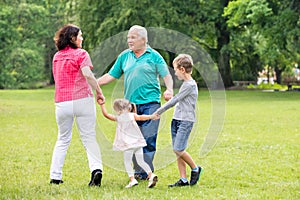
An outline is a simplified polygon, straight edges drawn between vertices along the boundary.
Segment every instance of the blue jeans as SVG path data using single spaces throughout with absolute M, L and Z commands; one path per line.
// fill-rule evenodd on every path
M 159 124 L 160 120 L 148 120 L 146 121 L 137 121 L 137 122 L 142 133 L 146 141 L 147 147 L 146 145 L 143 149 L 143 153 L 145 162 L 148 164 L 152 171 L 153 172 L 154 170 L 153 161 L 156 150 L 156 142 Z M 137 109 L 137 114 L 142 115 L 142 114 L 146 114 L 148 115 L 153 113 L 160 107 L 160 103 L 153 102 L 155 103 L 152 103 L 142 104 L 136 105 Z M 146 178 L 147 177 L 147 173 L 138 165 L 137 164 L 135 157 L 133 157 L 133 162 L 135 173 L 136 174 L 138 174 L 142 176 L 142 178 Z
M 171 130 L 172 140 L 173 150 L 178 151 L 183 151 L 186 149 L 191 131 L 193 127 L 194 122 L 172 119 L 171 126 Z

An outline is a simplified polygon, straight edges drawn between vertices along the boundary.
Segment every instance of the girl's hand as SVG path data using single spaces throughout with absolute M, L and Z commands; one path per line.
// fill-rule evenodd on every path
M 150 114 L 150 119 L 153 120 L 158 120 L 160 117 L 161 116 L 155 113 L 151 115 Z

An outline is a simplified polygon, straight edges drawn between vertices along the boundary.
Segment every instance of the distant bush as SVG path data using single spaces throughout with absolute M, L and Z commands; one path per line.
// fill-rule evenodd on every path
M 249 89 L 261 89 L 265 90 L 270 89 L 276 89 L 280 90 L 287 89 L 287 86 L 278 84 L 276 83 L 272 84 L 268 83 L 264 83 L 257 85 L 250 84 L 246 87 Z
M 4 67 L 3 65 L 0 75 L 0 89 L 21 89 L 36 88 L 39 83 L 43 81 L 45 77 L 44 76 L 44 62 L 43 58 L 39 52 L 34 50 L 23 48 L 16 48 L 11 54 L 8 58 Z

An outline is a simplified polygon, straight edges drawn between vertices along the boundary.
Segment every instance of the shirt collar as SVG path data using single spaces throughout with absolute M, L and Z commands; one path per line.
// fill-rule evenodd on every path
M 151 48 L 147 43 L 146 50 L 145 51 L 142 55 L 146 53 L 150 53 L 151 52 Z M 131 53 L 134 54 L 133 50 L 130 50 Z

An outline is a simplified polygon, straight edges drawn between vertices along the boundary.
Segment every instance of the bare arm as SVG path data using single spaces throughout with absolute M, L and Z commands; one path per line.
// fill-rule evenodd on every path
M 100 86 L 103 85 L 107 84 L 117 79 L 107 73 L 105 74 L 101 77 L 97 79 L 97 82 Z
M 135 114 L 134 117 L 136 121 L 144 121 L 151 120 L 155 120 L 159 119 L 159 116 L 157 115 L 151 114 L 153 115 L 141 115 Z
M 171 99 L 173 96 L 173 80 L 171 75 L 169 74 L 167 75 L 163 78 L 167 89 L 166 90 L 163 95 L 165 100 L 167 101 Z
M 113 115 L 108 113 L 106 109 L 104 104 L 102 104 L 100 105 L 102 112 L 102 114 L 108 119 L 112 121 L 116 121 L 116 116 Z
M 82 67 L 81 70 L 83 75 L 86 79 L 89 84 L 90 86 L 91 84 L 92 90 L 93 88 L 96 92 L 96 96 L 97 102 L 100 98 L 102 101 L 101 103 L 104 103 L 105 101 L 105 99 L 103 95 L 102 91 L 100 87 L 97 83 L 97 81 L 89 66 L 84 66 L 86 67 Z

